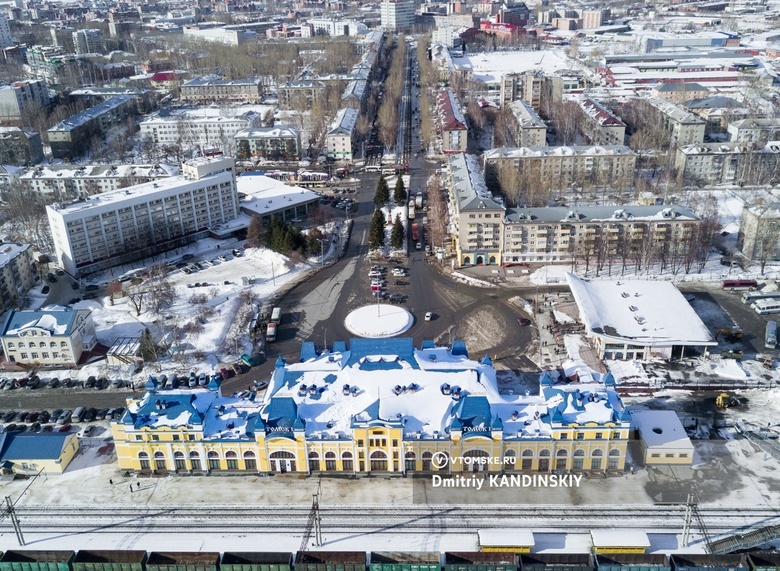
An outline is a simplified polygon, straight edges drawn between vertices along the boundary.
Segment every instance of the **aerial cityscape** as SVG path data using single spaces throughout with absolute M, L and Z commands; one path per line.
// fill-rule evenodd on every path
M 676 0 L 620 3 L 579 0 L 379 0 L 375 2 L 228 0 L 0 0 L 0 571 L 780 571 L 780 366 L 777 325 L 780 314 L 780 3 L 776 0 Z

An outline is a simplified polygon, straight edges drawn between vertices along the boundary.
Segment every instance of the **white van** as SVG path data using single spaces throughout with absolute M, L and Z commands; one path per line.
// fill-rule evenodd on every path
M 71 420 L 74 422 L 82 422 L 83 418 L 86 413 L 86 409 L 83 407 L 77 407 L 73 412 L 71 416 Z

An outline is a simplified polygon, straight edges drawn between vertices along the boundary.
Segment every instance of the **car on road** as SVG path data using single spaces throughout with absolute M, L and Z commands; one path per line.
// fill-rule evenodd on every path
M 426 255 L 430 255 L 432 254 L 432 250 L 430 245 L 426 243 L 425 247 L 425 251 Z
M 403 286 L 408 285 L 408 282 L 401 280 L 396 280 L 392 283 L 394 283 L 394 285 Z
M 432 321 L 433 317 L 433 313 L 429 311 L 425 313 L 424 321 L 428 322 Z
M 422 250 L 422 244 L 419 242 L 417 242 L 416 247 L 417 250 Z
M 528 326 L 532 323 L 531 322 L 529 319 L 520 317 L 519 319 L 518 317 L 518 321 L 521 326 Z
M 85 290 L 88 291 L 94 291 L 98 290 L 100 286 L 96 284 L 89 284 L 85 286 Z

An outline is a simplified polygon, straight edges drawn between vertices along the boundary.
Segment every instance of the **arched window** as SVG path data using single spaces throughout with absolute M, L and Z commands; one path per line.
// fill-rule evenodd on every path
M 388 467 L 387 456 L 385 452 L 381 450 L 376 450 L 371 453 L 369 458 L 370 466 L 370 471 L 387 471 Z
M 138 456 L 141 470 L 150 470 L 150 464 L 149 457 L 148 453 L 144 451 L 139 451 Z
M 319 454 L 315 451 L 313 451 L 308 454 L 309 472 L 315 472 L 320 470 Z
M 351 451 L 346 451 L 342 453 L 342 470 L 346 472 L 354 472 L 354 466 L 353 455 Z
M 218 452 L 212 450 L 207 453 L 208 468 L 211 470 L 220 469 L 220 457 Z
M 615 470 L 619 469 L 620 465 L 621 458 L 621 453 L 619 449 L 611 449 L 609 452 L 608 465 L 608 469 Z
M 416 455 L 414 451 L 410 451 L 405 453 L 405 472 L 411 472 L 416 470 Z
M 546 449 L 544 449 L 539 452 L 539 457 L 550 457 L 551 453 L 550 450 Z
M 602 468 L 602 464 L 603 450 L 599 449 L 594 449 L 591 454 L 592 457 L 591 462 L 591 469 L 595 470 L 599 470 Z
M 592 456 L 595 457 L 602 457 L 603 455 L 603 450 L 599 449 L 596 449 L 592 451 Z
M 534 455 L 534 454 L 533 450 L 529 449 L 527 449 L 522 452 L 522 457 L 533 457 Z
M 612 457 L 618 456 L 618 458 L 621 454 L 620 450 L 618 449 L 611 449 L 609 453 L 609 456 Z
M 294 454 L 288 451 L 277 451 L 270 454 L 269 459 L 270 459 L 271 469 L 273 472 L 284 473 L 297 471 L 297 466 Z
M 567 463 L 568 451 L 565 449 L 560 449 L 556 451 L 556 455 L 555 470 L 565 470 L 567 467 Z
M 427 451 L 422 454 L 422 471 L 432 471 L 432 458 L 433 454 L 431 452 Z
M 162 451 L 156 451 L 154 454 L 155 469 L 159 471 L 167 470 L 167 466 L 166 462 L 165 455 Z
M 238 454 L 234 451 L 230 450 L 225 453 L 225 457 L 228 470 L 238 470 Z
M 573 456 L 576 457 L 584 457 L 585 455 L 585 451 L 582 449 L 578 449 L 574 451 Z
M 174 451 L 173 455 L 174 461 L 174 465 L 176 470 L 186 470 L 186 465 L 185 456 L 182 451 Z
M 324 455 L 325 461 L 325 471 L 336 471 L 337 469 L 336 456 L 335 452 L 331 451 L 327 451 Z
M 568 451 L 564 449 L 561 449 L 556 452 L 556 456 L 559 457 L 567 457 L 568 455 Z
M 249 450 L 244 452 L 243 454 L 245 469 L 248 470 L 256 470 L 257 468 L 256 460 L 256 456 L 253 451 Z

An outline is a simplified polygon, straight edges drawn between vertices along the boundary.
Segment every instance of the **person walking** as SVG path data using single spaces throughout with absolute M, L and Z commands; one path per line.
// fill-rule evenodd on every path
M 132 495 L 133 492 L 133 487 L 131 483 L 130 485 L 130 491 Z

